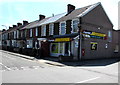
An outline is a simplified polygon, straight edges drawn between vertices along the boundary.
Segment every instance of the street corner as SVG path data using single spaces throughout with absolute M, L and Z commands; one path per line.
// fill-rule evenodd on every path
M 38 61 L 38 62 L 46 64 L 50 66 L 55 66 L 62 67 L 67 66 L 63 64 L 58 62 L 49 60 L 41 59 L 36 61 Z

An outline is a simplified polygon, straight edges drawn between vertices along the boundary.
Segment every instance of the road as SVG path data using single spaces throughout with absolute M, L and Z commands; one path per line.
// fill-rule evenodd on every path
M 2 71 L 2 83 L 77 83 L 75 84 L 80 83 L 118 83 L 118 62 L 116 62 L 106 65 L 94 65 L 89 61 L 87 61 L 84 65 L 80 66 L 71 66 L 73 65 L 68 66 L 67 64 L 62 64 L 57 62 L 46 60 L 41 59 L 37 60 L 31 60 L 19 57 L 15 55 L 12 55 L 2 51 L 0 51 L 0 56 L 2 59 L 2 61 L 0 61 L 0 65 L 2 68 L 0 71 Z M 44 63 L 47 62 L 51 63 L 52 64 Z M 97 61 L 99 60 L 95 61 L 93 62 L 99 62 Z M 111 61 L 115 61 L 117 60 L 113 60 Z M 106 60 L 104 61 L 105 63 L 106 61 Z M 103 61 L 101 62 L 102 64 L 103 62 Z M 89 62 L 91 63 L 86 63 Z

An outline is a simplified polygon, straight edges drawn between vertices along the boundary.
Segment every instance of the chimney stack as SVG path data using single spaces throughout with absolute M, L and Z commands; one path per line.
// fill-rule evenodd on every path
M 17 23 L 17 25 L 18 27 L 22 25 L 22 23 Z
M 3 29 L 2 32 L 6 31 L 7 30 Z
M 24 25 L 28 24 L 28 21 L 23 21 L 23 25 Z
M 41 20 L 45 18 L 45 15 L 41 15 L 41 13 L 39 16 L 39 20 Z
M 9 29 L 13 28 L 9 26 Z
M 13 25 L 13 28 L 18 27 L 15 25 Z
M 75 11 L 75 6 L 70 4 L 68 4 L 67 7 L 67 12 L 68 14 L 72 12 L 74 9 Z

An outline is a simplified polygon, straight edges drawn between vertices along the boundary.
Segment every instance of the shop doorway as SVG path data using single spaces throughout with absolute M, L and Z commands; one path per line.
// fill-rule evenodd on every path
M 60 55 L 66 56 L 70 56 L 71 52 L 70 54 L 70 42 L 66 42 L 64 43 L 60 43 L 59 48 L 60 48 L 60 52 L 59 50 Z

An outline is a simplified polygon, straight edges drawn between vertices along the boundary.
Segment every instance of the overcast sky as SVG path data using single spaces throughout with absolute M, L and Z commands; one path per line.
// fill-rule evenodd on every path
M 67 4 L 72 4 L 78 8 L 79 8 L 89 5 L 99 2 L 101 2 L 103 7 L 110 19 L 114 26 L 114 29 L 118 29 L 118 4 L 119 0 L 0 0 L 0 29 L 4 29 L 5 27 L 6 25 L 8 29 L 8 27 L 13 25 L 14 23 L 15 25 L 19 22 L 21 23 L 24 21 L 22 20 L 27 20 L 29 22 L 37 20 L 39 18 L 39 14 L 43 14 L 47 17 L 53 16 L 51 15 L 53 14 L 58 14 L 63 13 L 67 11 Z M 1 25 L 5 25 L 5 26 L 1 26 Z

